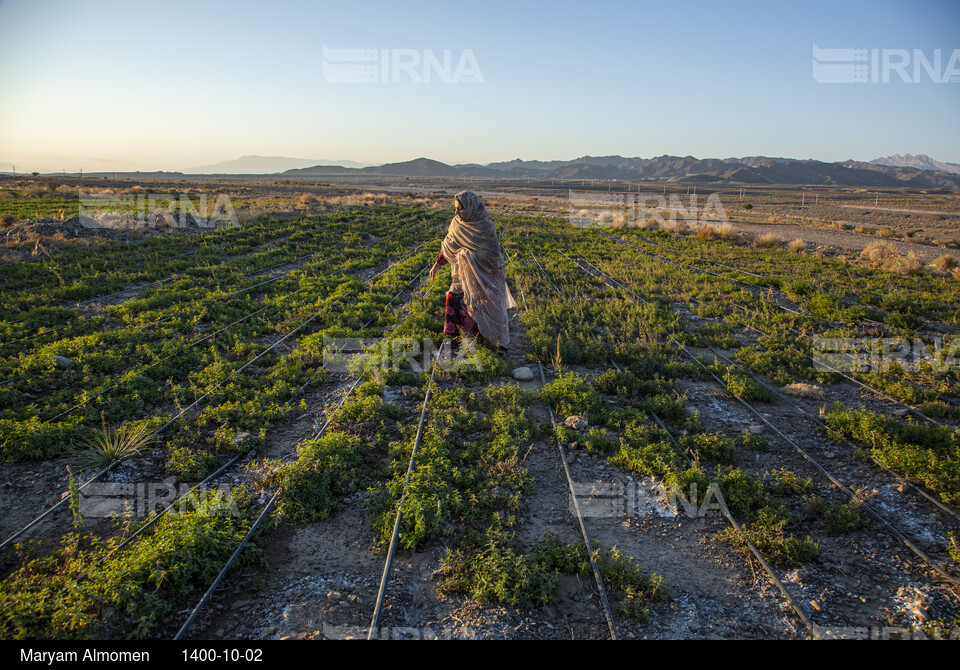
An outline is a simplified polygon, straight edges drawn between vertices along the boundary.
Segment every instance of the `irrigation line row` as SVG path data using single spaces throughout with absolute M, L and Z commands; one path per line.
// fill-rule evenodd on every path
M 201 610 L 212 596 L 221 581 L 230 569 L 242 551 L 273 507 L 282 491 L 282 487 L 278 487 L 252 526 L 205 593 L 176 634 L 173 640 L 180 640 Z M 313 439 L 319 439 L 325 432 L 331 421 L 334 414 L 340 409 L 354 389 L 361 378 L 359 376 L 347 393 L 342 399 L 325 422 Z M 291 454 L 286 458 L 292 458 Z
M 817 637 L 816 630 L 806 615 L 793 598 L 769 564 L 733 517 L 721 495 L 717 495 L 717 501 L 726 520 L 733 527 L 750 551 L 756 558 L 764 570 L 784 597 L 791 608 L 806 628 L 813 639 Z M 651 416 L 659 426 L 670 438 L 678 452 L 682 455 L 689 465 L 691 461 L 662 420 L 654 412 L 650 411 Z M 545 276 L 563 298 L 563 294 L 548 273 L 530 252 L 535 261 Z M 620 371 L 620 367 L 611 357 L 609 361 L 616 370 Z M 596 334 L 592 334 L 595 340 L 599 343 L 600 341 Z M 562 449 L 557 434 L 558 446 Z M 553 421 L 553 414 L 551 410 L 551 421 Z M 584 270 L 578 265 L 578 269 Z M 541 376 L 543 375 L 541 365 Z
M 278 341 L 239 368 L 234 368 L 228 377 L 219 382 L 189 406 L 181 411 L 162 426 L 151 434 L 151 438 L 156 436 L 196 406 L 204 399 L 224 384 L 233 373 L 241 371 L 276 347 L 281 343 L 300 330 L 320 315 L 317 313 Z M 37 517 L 26 526 L 9 538 L 0 543 L 1 550 L 60 507 L 67 502 L 68 498 L 63 499 Z M 82 490 L 115 466 L 116 461 L 94 475 L 78 488 L 78 491 Z M 387 272 L 401 262 L 415 253 L 415 250 L 399 261 L 367 280 L 369 282 Z M 337 301 L 353 293 L 352 291 L 337 298 Z M 423 268 L 417 276 L 418 277 L 423 274 Z
M 950 591 L 954 591 L 960 584 L 960 580 L 947 572 L 897 529 L 891 523 L 865 502 L 861 502 L 860 506 L 866 511 L 897 539 L 906 546 L 950 584 Z M 737 401 L 772 430 L 784 441 L 795 449 L 799 454 L 819 471 L 832 483 L 852 500 L 856 500 L 856 494 L 841 483 L 827 470 L 808 454 L 793 440 L 780 431 L 777 427 L 745 400 L 731 393 Z M 684 345 L 678 341 L 672 336 L 668 336 L 674 345 L 700 366 L 723 388 L 729 392 L 729 387 L 718 377 L 695 355 Z M 648 305 L 646 300 L 638 296 L 630 288 L 621 284 L 616 287 L 635 298 Z M 610 277 L 598 268 L 604 277 Z M 587 271 L 578 264 L 582 271 Z
M 187 275 L 181 273 L 137 288 L 127 288 L 111 294 L 99 296 L 77 303 L 77 307 L 87 303 L 132 291 L 138 291 L 173 280 L 187 278 Z M 281 266 L 293 263 L 345 244 L 342 240 L 337 243 L 307 255 L 298 257 L 292 260 L 284 261 L 245 274 L 243 280 Z M 53 333 L 71 326 L 75 322 L 71 322 L 52 330 L 35 333 L 11 341 L 0 343 L 3 346 Z M 221 299 L 244 292 L 286 276 L 298 268 L 293 268 L 266 282 L 242 289 L 214 299 Z M 217 280 L 189 287 L 185 291 L 192 291 L 210 287 L 219 284 L 220 280 Z M 215 267 L 222 267 L 260 252 L 250 252 L 229 262 L 222 262 Z M 390 226 L 388 224 L 371 230 L 364 234 L 373 235 Z M 23 322 L 24 318 L 11 322 L 5 322 L 11 325 Z M 142 330 L 159 322 L 158 320 L 141 327 Z
M 619 640 L 618 633 L 600 570 L 594 555 L 593 548 L 576 493 L 576 489 L 570 471 L 568 459 L 563 446 L 552 407 L 547 405 L 554 436 L 570 493 L 573 507 L 591 566 L 605 618 L 612 640 Z M 542 362 L 537 361 L 542 387 L 547 385 Z M 518 283 L 525 311 L 529 313 L 529 309 L 522 286 Z M 508 258 L 512 264 L 512 258 Z
M 238 454 L 233 458 L 184 494 L 178 496 L 166 507 L 138 529 L 107 555 L 100 559 L 99 564 L 103 563 L 109 556 L 121 550 L 129 544 L 136 538 L 156 523 L 174 507 L 179 499 L 189 496 L 199 489 L 213 480 L 233 465 L 241 458 L 243 454 Z M 315 441 L 321 437 L 329 426 L 333 417 L 351 395 L 363 377 L 359 375 L 351 385 L 332 411 L 327 416 L 324 424 L 311 439 Z M 425 265 L 417 275 L 383 307 L 388 307 L 424 273 L 430 265 Z M 211 595 L 222 577 L 230 567 L 239 553 L 235 553 L 234 557 L 229 561 L 212 587 L 207 591 Z M 195 607 L 194 612 L 181 630 L 181 634 L 185 631 L 196 614 L 207 600 L 208 595 Z M 301 440 L 283 460 L 289 460 L 297 455 L 296 449 L 305 440 Z M 362 328 L 366 328 L 376 320 L 376 316 L 368 320 Z M 380 273 L 366 281 L 371 281 L 384 273 Z M 348 344 L 343 344 L 337 353 L 341 352 Z M 259 524 L 259 520 L 251 531 L 255 531 Z M 267 506 L 272 507 L 273 501 Z M 305 384 L 300 390 L 306 387 Z
M 123 289 L 114 293 L 96 297 L 77 303 L 77 307 L 88 303 L 133 291 L 139 291 L 173 280 L 188 278 L 186 274 L 179 274 L 140 287 Z M 279 263 L 247 273 L 238 282 L 281 266 L 293 263 L 343 245 L 342 239 L 340 242 L 317 251 L 288 261 L 283 261 Z M 221 296 L 217 296 L 214 300 L 221 300 L 239 294 L 280 279 L 300 268 L 299 265 L 265 282 Z M 56 329 L 32 334 L 0 344 L 3 346 L 53 333 L 71 326 L 76 322 L 70 322 Z M 221 280 L 216 280 L 189 287 L 183 291 L 194 291 L 218 285 Z M 142 326 L 138 330 L 142 330 L 157 324 L 164 319 L 160 319 Z M 241 260 L 257 252 L 251 252 L 234 260 Z M 383 229 L 381 227 L 369 232 L 372 234 Z M 223 267 L 228 264 L 222 261 L 217 267 Z M 20 320 L 8 323 L 12 325 L 24 321 Z
M 944 426 L 944 424 L 924 414 L 915 408 L 910 406 L 867 384 L 850 376 L 822 361 L 817 360 L 802 351 L 797 351 L 810 360 L 820 365 L 865 389 L 906 409 L 929 422 L 935 425 Z M 656 257 L 681 266 L 687 266 L 693 269 L 705 272 L 710 272 L 682 262 L 667 258 L 632 245 L 621 239 L 620 242 L 629 247 L 648 255 Z M 794 311 L 774 302 L 772 304 L 787 311 L 793 312 Z M 737 304 L 721 296 L 717 296 L 732 304 Z M 738 306 L 748 312 L 752 311 L 742 306 Z M 769 336 L 770 335 L 755 328 L 754 329 Z M 804 333 L 804 337 L 808 336 Z M 611 235 L 611 238 L 616 237 Z
M 283 488 L 278 488 L 271 497 L 266 506 L 250 529 L 238 548 L 233 554 L 199 602 L 194 608 L 186 621 L 179 630 L 174 639 L 179 640 L 214 592 L 217 586 L 233 564 L 243 548 L 258 528 L 262 521 L 272 508 Z M 316 440 L 324 434 L 336 413 L 343 405 L 361 380 L 363 376 L 359 375 L 328 417 L 323 425 L 312 439 Z M 393 301 L 425 272 L 430 265 L 426 265 L 408 284 L 389 301 L 385 307 L 390 305 Z M 375 319 L 371 319 L 364 325 L 365 329 Z M 288 459 L 295 455 L 295 451 L 287 456 Z M 421 424 L 420 428 L 422 431 L 423 416 L 421 414 Z M 431 384 L 433 379 L 433 372 L 431 372 Z M 418 443 L 420 438 L 420 433 L 418 429 Z M 426 399 L 425 398 L 424 411 L 426 407 Z M 427 400 L 429 397 L 429 387 L 428 389 Z M 341 351 L 347 344 L 343 344 Z
M 421 442 L 428 404 L 430 399 L 434 380 L 435 368 L 431 362 L 431 373 L 421 411 L 415 439 L 405 479 L 402 493 L 397 505 L 397 512 L 387 556 L 382 574 L 376 602 L 370 626 L 368 632 L 367 639 L 372 640 L 376 634 L 379 624 L 388 581 L 399 536 L 403 507 L 412 473 L 415 467 L 416 457 Z
M 826 425 L 817 417 L 807 412 L 789 399 L 779 391 L 768 385 L 751 372 L 730 359 L 708 344 L 707 347 L 717 356 L 722 358 L 730 364 L 747 373 L 758 383 L 806 417 L 815 420 L 822 428 L 827 429 Z M 943 511 L 960 520 L 960 513 L 948 506 L 921 487 L 911 482 L 887 467 L 880 465 L 881 469 L 896 479 L 902 484 L 907 486 Z M 774 337 L 761 329 L 749 324 L 745 324 L 745 328 L 750 329 L 769 337 Z M 599 273 L 605 274 L 594 265 L 582 257 L 580 260 L 593 268 Z M 846 444 L 855 450 L 859 447 L 845 439 Z M 794 350 L 816 363 L 817 361 L 803 352 Z M 698 300 L 691 298 L 687 301 L 703 305 Z M 733 305 L 752 312 L 736 303 L 728 301 Z M 623 287 L 622 283 L 610 277 L 611 280 Z M 841 376 L 847 377 L 838 371 Z
M 823 430 L 828 430 L 828 426 L 818 417 L 806 411 L 778 390 L 766 383 L 754 374 L 711 346 L 706 346 L 717 357 L 723 360 L 728 364 L 749 374 L 759 384 L 807 418 L 814 420 Z M 936 498 L 923 488 L 906 479 L 886 466 L 876 463 L 882 470 L 899 481 L 898 482 L 911 488 L 923 497 L 943 511 L 960 520 L 960 513 Z M 855 450 L 860 448 L 854 444 L 850 440 L 845 438 L 844 442 L 851 448 Z
M 301 287 L 269 304 L 247 315 L 236 320 L 212 333 L 187 344 L 183 345 L 172 353 L 150 364 L 146 367 L 133 373 L 136 375 L 140 375 L 199 344 L 211 339 L 224 332 L 266 311 L 291 297 L 311 287 Z M 55 421 L 80 408 L 104 394 L 126 384 L 127 381 L 122 380 L 92 396 L 87 397 L 81 402 L 53 417 L 45 420 L 44 423 L 49 423 Z M 418 252 L 426 243 L 419 245 L 412 251 L 389 267 L 385 272 Z M 338 271 L 320 278 L 324 281 L 339 275 Z M 371 280 L 383 274 L 382 272 L 373 276 Z

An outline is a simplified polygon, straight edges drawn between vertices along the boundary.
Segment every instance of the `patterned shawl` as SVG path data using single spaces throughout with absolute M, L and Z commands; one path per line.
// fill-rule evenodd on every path
M 462 191 L 456 196 L 464 210 L 463 214 L 453 218 L 442 244 L 442 255 L 450 262 L 455 286 L 459 283 L 464 296 L 464 305 L 470 315 L 477 323 L 481 334 L 488 340 L 500 346 L 508 346 L 510 341 L 507 310 L 517 306 L 506 283 L 506 265 L 502 256 L 494 224 L 480 197 L 470 191 Z

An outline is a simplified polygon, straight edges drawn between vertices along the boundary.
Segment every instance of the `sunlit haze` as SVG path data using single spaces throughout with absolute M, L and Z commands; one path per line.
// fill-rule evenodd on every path
M 448 163 L 568 159 L 586 155 L 729 157 L 759 155 L 825 160 L 868 160 L 896 153 L 925 153 L 940 161 L 960 162 L 960 62 L 951 58 L 960 46 L 960 4 L 954 1 L 900 2 L 485 2 L 164 2 L 17 0 L 0 3 L 0 91 L 0 171 L 178 170 L 253 155 L 382 163 L 427 157 Z M 813 49 L 868 49 L 896 65 L 903 52 L 913 61 L 919 51 L 931 67 L 887 69 L 888 82 L 822 83 L 812 75 Z M 369 81 L 345 81 L 365 66 Z M 362 60 L 341 49 L 366 50 Z M 355 68 L 337 69 L 353 57 Z

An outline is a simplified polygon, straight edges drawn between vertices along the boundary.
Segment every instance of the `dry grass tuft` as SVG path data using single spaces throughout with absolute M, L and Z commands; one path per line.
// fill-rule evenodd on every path
M 930 266 L 936 270 L 945 272 L 950 271 L 958 267 L 958 262 L 952 255 L 944 255 L 937 258 L 930 263 Z
M 806 242 L 799 238 L 789 241 L 788 247 L 791 252 L 796 253 L 800 253 L 806 249 Z
M 865 248 L 860 257 L 872 267 L 892 272 L 906 273 L 920 271 L 923 266 L 917 256 L 912 252 L 905 257 L 896 250 L 894 246 L 886 242 L 873 242 Z
M 781 247 L 785 244 L 785 240 L 781 237 L 773 233 L 766 233 L 754 239 L 754 246 L 761 248 L 772 248 Z
M 639 228 L 645 231 L 652 232 L 659 230 L 659 222 L 654 216 L 650 215 L 646 215 L 640 223 L 639 221 Z
M 698 239 L 711 240 L 734 240 L 738 237 L 735 229 L 729 222 L 716 225 L 710 224 L 706 224 L 699 226 L 696 230 L 695 235 Z

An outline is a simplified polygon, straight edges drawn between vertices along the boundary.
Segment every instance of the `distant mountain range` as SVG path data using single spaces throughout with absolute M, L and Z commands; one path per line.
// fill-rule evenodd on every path
M 920 163 L 908 165 L 891 165 L 881 162 L 898 158 L 880 159 L 871 162 L 849 161 L 830 163 L 820 161 L 756 156 L 743 158 L 703 159 L 667 155 L 648 159 L 616 156 L 592 157 L 588 156 L 566 161 L 524 161 L 519 159 L 484 165 L 471 164 L 451 165 L 425 158 L 403 162 L 357 168 L 322 165 L 286 170 L 283 175 L 293 177 L 311 177 L 345 175 L 466 178 L 475 177 L 598 180 L 620 180 L 681 181 L 687 183 L 796 185 L 934 189 L 960 190 L 960 173 L 947 170 L 952 164 L 938 163 L 926 157 L 901 157 L 916 160 L 925 158 L 932 164 L 946 167 L 916 167 Z
M 215 164 L 196 167 L 183 170 L 183 174 L 272 174 L 279 173 L 292 169 L 316 166 L 330 166 L 334 165 L 352 168 L 364 168 L 367 164 L 346 160 L 306 159 L 277 156 L 269 157 L 254 155 L 247 155 L 238 159 L 223 161 Z
M 926 155 L 922 154 L 914 156 L 910 154 L 903 155 L 895 154 L 896 155 L 876 159 L 869 162 L 879 165 L 901 167 L 907 167 L 925 170 L 932 170 L 960 174 L 960 164 L 939 162 Z

